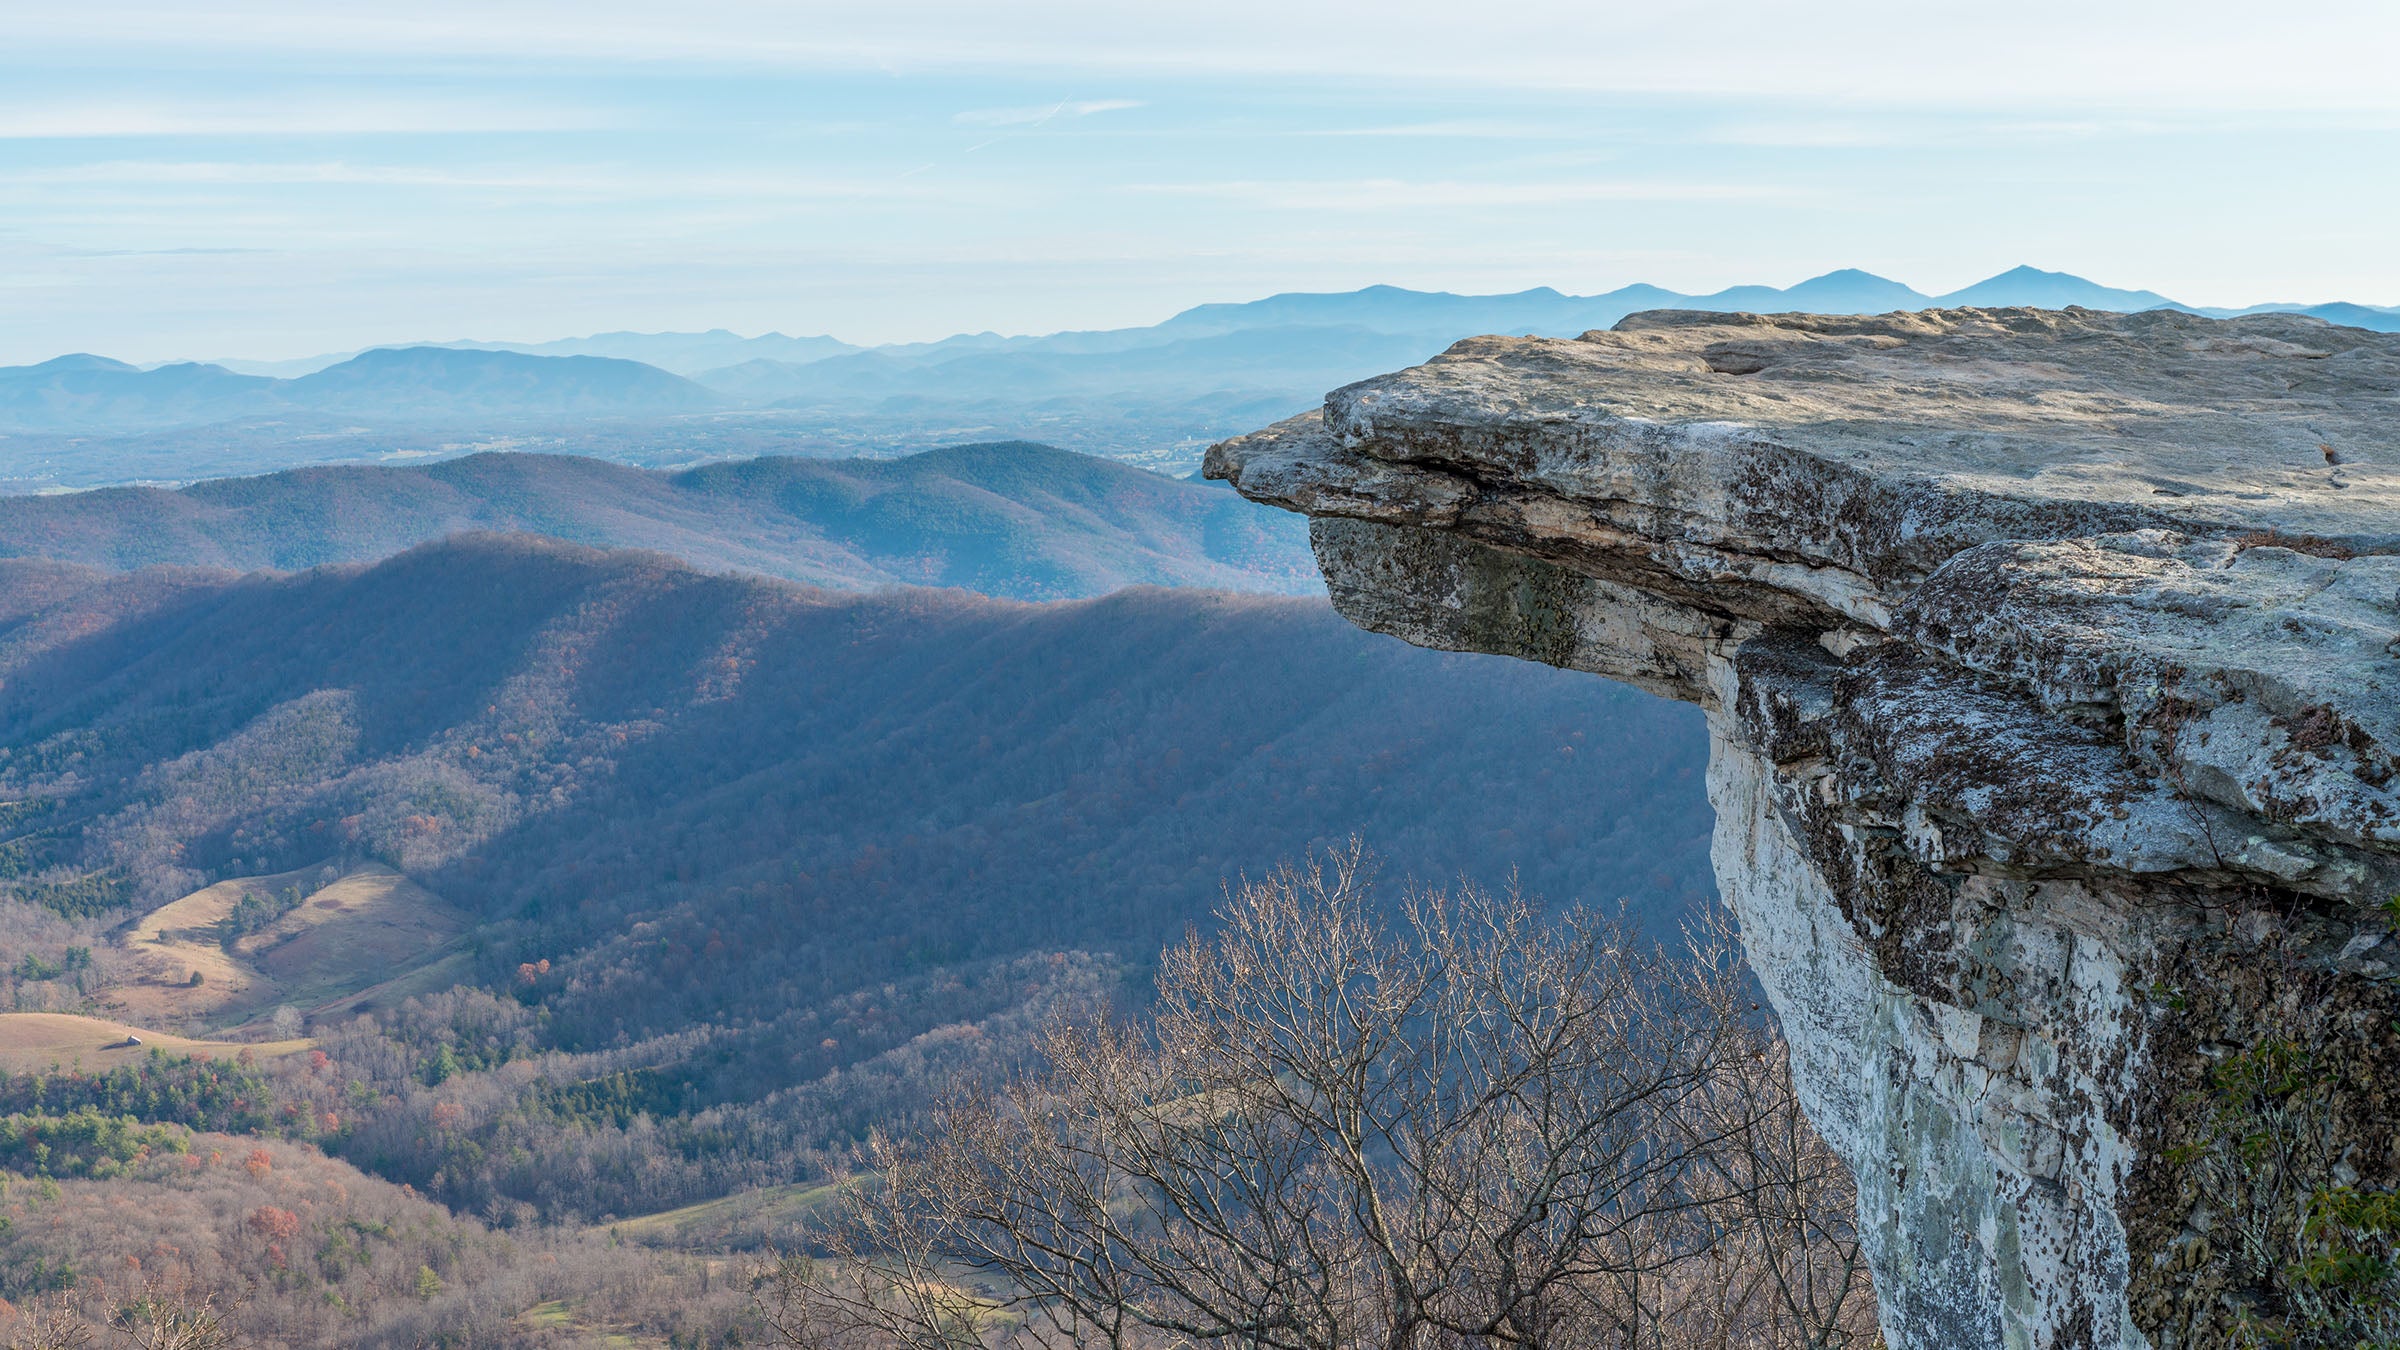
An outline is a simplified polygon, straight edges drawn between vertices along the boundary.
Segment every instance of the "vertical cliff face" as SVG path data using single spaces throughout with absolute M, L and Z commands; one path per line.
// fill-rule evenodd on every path
M 1253 498 L 1305 512 L 1335 604 L 1356 623 L 1428 646 L 1509 654 L 1622 679 L 1707 709 L 1719 883 L 1793 1045 L 1812 1117 L 1856 1171 L 1888 1336 L 1897 1347 L 2214 1345 L 2241 1319 L 2295 1315 L 2273 1245 L 2314 1190 L 2383 1191 L 2400 1181 L 2400 943 L 2387 902 L 2400 880 L 2400 339 L 2295 319 L 1965 310 L 1872 318 L 1650 314 L 1575 341 L 1472 339 L 1424 366 L 1335 391 L 1322 411 L 1216 447 L 1207 468 Z M 2257 1128 L 2293 1134 L 2271 1179 L 2225 1140 Z

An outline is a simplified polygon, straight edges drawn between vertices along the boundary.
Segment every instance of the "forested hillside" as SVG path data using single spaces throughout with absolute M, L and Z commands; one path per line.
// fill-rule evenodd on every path
M 1302 519 L 1247 502 L 1219 485 L 1173 479 L 1098 458 L 1023 442 L 950 447 L 892 460 L 815 460 L 773 456 L 665 473 L 572 456 L 489 453 L 417 467 L 331 466 L 204 482 L 180 489 L 125 488 L 0 500 L 0 557 L 39 557 L 122 570 L 160 564 L 287 569 L 380 558 L 464 530 L 529 531 L 596 546 L 654 548 L 708 570 L 737 569 L 843 590 L 896 585 L 954 586 L 1020 599 L 1076 599 L 1135 584 L 1206 586 L 1290 594 L 1320 590 Z
M 298 1346 L 401 1350 L 423 1347 L 675 1347 L 740 1345 L 744 1292 L 704 1260 L 644 1251 L 572 1232 L 502 1233 L 298 1143 L 162 1126 L 133 1128 L 96 1112 L 74 1111 L 59 1116 L 0 1116 L 0 1145 L 38 1133 L 50 1146 L 50 1160 L 35 1165 L 20 1153 L 4 1160 L 17 1176 L 0 1173 L 0 1331 L 9 1346 L 93 1348 L 125 1342 L 71 1335 L 77 1321 L 118 1322 L 148 1347 L 226 1346 L 186 1327 L 184 1340 L 158 1334 L 179 1311 L 212 1307 L 240 1347 Z
M 1034 606 L 934 590 L 858 596 L 696 571 L 665 557 L 482 534 L 420 547 L 381 563 L 278 576 L 163 569 L 123 574 L 19 560 L 0 569 L 0 868 L 10 880 L 0 958 L 15 1007 L 103 1007 L 134 968 L 111 930 L 211 881 L 385 864 L 455 908 L 468 932 L 443 958 L 456 993 L 414 985 L 304 1012 L 328 1062 L 278 1068 L 270 1127 L 499 1221 L 637 1214 L 809 1175 L 817 1148 L 908 1117 L 933 1081 L 1010 1063 L 1044 1008 L 1138 991 L 1151 954 L 1208 913 L 1228 879 L 1358 832 L 1384 853 L 1387 877 L 1520 879 L 1552 900 L 1617 901 L 1668 929 L 1707 888 L 1699 719 L 1620 686 L 1510 661 L 1425 652 L 1354 630 L 1318 600 L 1140 588 L 1089 601 Z

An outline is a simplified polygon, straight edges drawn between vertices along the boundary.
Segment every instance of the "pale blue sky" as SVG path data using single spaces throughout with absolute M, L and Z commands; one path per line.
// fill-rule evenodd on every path
M 1939 292 L 2024 261 L 2202 304 L 2341 299 L 2400 304 L 2400 4 L 2320 2 L 2289 18 L 2257 3 L 1571 3 L 1338 5 L 1242 0 L 1000 4 L 297 3 L 0 3 L 0 362 L 89 349 L 129 359 L 289 356 L 418 338 L 540 339 L 614 328 L 776 329 L 873 341 L 1147 323 L 1192 303 L 1385 282 L 1432 289 L 1600 291 L 1637 280 L 1700 291 L 1860 266 Z

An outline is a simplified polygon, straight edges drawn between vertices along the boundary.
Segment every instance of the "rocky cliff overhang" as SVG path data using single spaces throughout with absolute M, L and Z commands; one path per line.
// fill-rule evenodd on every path
M 2350 1135 L 2330 1168 L 2359 1186 L 2400 1180 L 2400 1148 L 2373 1082 L 2396 1071 L 2390 898 L 2400 881 L 2400 339 L 2283 315 L 2236 320 L 2018 309 L 1838 317 L 1647 313 L 1575 340 L 1473 338 L 1420 367 L 1335 390 L 1321 410 L 1213 448 L 1206 469 L 1252 498 L 1306 513 L 1335 605 L 1356 623 L 1424 645 L 1510 654 L 1622 679 L 1709 711 L 1718 878 L 1793 1042 L 1814 1115 L 1856 1170 L 1890 1336 L 1900 1346 L 2208 1344 L 2269 1290 L 2207 1235 L 2228 1203 L 2194 1175 L 2193 1102 L 2224 1059 L 2287 1040 L 2351 1067 L 2323 1108 Z

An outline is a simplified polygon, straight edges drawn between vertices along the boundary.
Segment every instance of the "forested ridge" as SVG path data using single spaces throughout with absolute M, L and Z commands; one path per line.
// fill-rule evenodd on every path
M 277 575 L 158 569 L 121 575 L 28 560 L 1 565 L 0 810 L 8 995 L 19 1008 L 104 1006 L 124 961 L 108 932 L 137 913 L 218 879 L 373 860 L 401 868 L 470 916 L 458 990 L 376 999 L 310 1020 L 316 1052 L 243 1071 L 267 1086 L 263 1112 L 237 1071 L 153 1065 L 125 1079 L 53 1077 L 19 1109 L 89 1110 L 302 1140 L 501 1227 L 600 1222 L 816 1175 L 824 1150 L 917 1119 L 939 1084 L 1017 1065 L 1050 1011 L 1142 1001 L 1154 953 L 1206 917 L 1230 880 L 1355 833 L 1374 840 L 1392 877 L 1507 879 L 1556 901 L 1631 902 L 1636 921 L 1671 930 L 1706 887 L 1698 719 L 1626 688 L 1518 663 L 1421 651 L 1350 628 L 1319 600 L 1141 589 L 1041 606 L 948 592 L 835 593 L 522 536 L 482 535 L 421 546 L 384 562 Z
M 1297 594 L 1321 590 L 1302 519 L 1251 503 L 1218 485 L 1171 478 L 1092 456 L 1024 442 L 958 445 L 892 459 L 818 459 L 776 455 L 663 472 L 567 454 L 483 453 L 426 465 L 326 465 L 168 488 L 125 487 L 40 496 L 0 497 L 0 554 L 123 569 L 160 565 L 293 569 L 342 562 L 371 562 L 460 531 L 528 531 L 595 546 L 655 548 L 707 570 L 738 570 L 846 590 L 906 585 L 953 586 L 1020 600 L 1090 597 L 1139 583 Z

